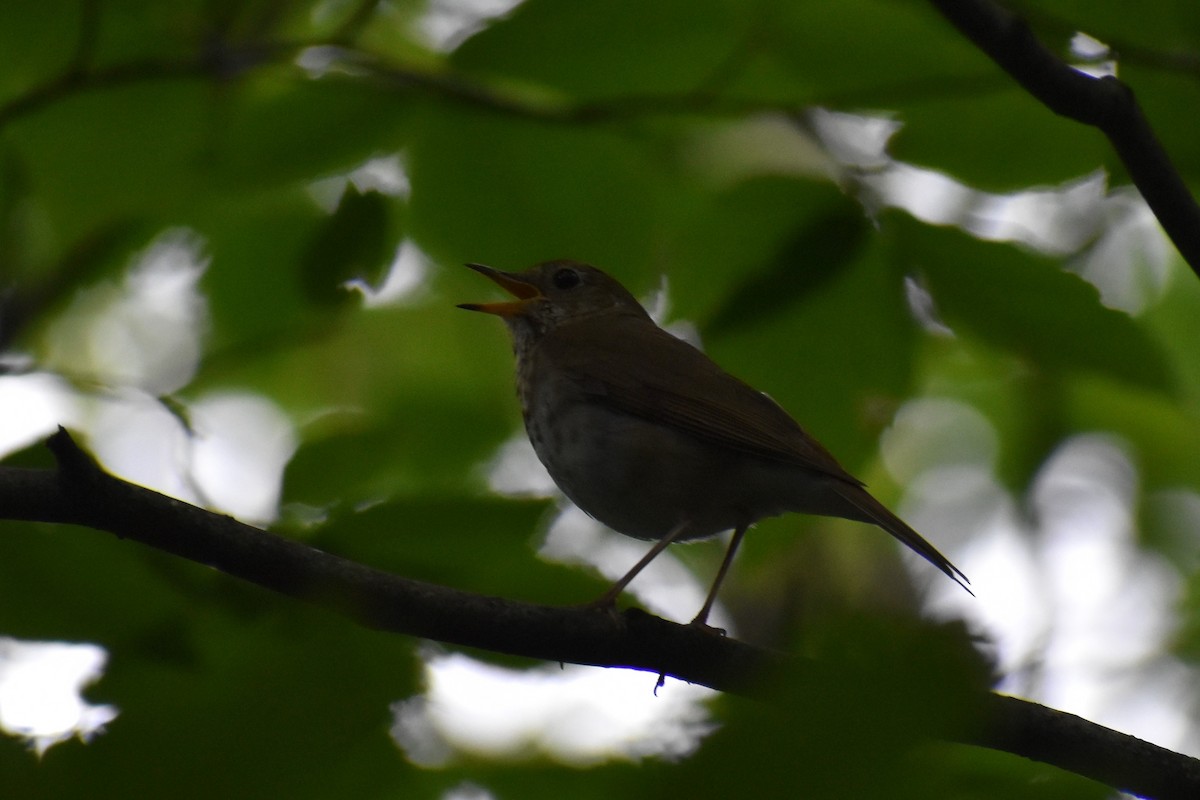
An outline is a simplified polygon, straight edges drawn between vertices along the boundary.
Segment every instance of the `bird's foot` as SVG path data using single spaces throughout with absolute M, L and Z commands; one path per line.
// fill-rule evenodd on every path
M 722 637 L 728 636 L 726 629 L 708 625 L 706 621 L 707 615 L 699 615 L 687 624 L 689 627 L 705 631 L 705 632 Z
M 618 614 L 617 603 L 617 595 L 614 595 L 610 592 L 606 592 L 604 595 L 592 601 L 580 605 L 579 608 L 592 611 L 601 611 L 613 615 Z

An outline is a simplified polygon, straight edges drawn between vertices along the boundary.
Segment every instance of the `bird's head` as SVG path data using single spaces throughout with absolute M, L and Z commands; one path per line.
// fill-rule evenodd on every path
M 504 272 L 479 264 L 467 264 L 470 268 L 490 278 L 513 296 L 515 300 L 477 304 L 459 304 L 460 308 L 494 314 L 503 318 L 516 337 L 525 334 L 542 335 L 563 324 L 599 315 L 636 315 L 648 318 L 646 312 L 630 292 L 614 279 L 596 267 L 571 261 L 559 260 L 541 263 L 521 272 Z

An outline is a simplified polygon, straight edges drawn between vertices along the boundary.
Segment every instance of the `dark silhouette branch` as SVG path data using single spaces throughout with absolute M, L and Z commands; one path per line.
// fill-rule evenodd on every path
M 986 700 L 984 713 L 989 723 L 969 743 L 1011 753 L 1054 765 L 1140 797 L 1178 800 L 1200 797 L 1200 761 L 1096 724 L 1078 716 L 1010 696 L 991 694 Z
M 820 682 L 821 670 L 811 662 L 670 622 L 636 610 L 617 613 L 586 607 L 554 607 L 515 602 L 408 579 L 362 565 L 129 483 L 104 472 L 61 428 L 48 442 L 59 468 L 46 470 L 0 467 L 0 518 L 79 525 L 105 531 L 211 567 L 276 592 L 327 608 L 366 627 L 518 656 L 595 666 L 643 670 L 726 691 L 769 699 L 773 680 Z M 982 713 L 972 729 L 946 733 L 951 740 L 1009 752 L 1056 766 L 1136 794 L 1167 800 L 1200 797 L 1200 762 L 1043 705 L 980 691 Z
M 0 466 L 0 518 L 81 525 L 102 530 L 208 566 L 276 592 L 317 604 L 346 616 L 365 627 L 537 659 L 643 670 L 727 691 L 748 693 L 762 675 L 789 662 L 785 656 L 713 635 L 696 635 L 697 631 L 639 612 L 617 614 L 590 608 L 541 606 L 474 594 L 386 573 L 129 483 L 105 473 L 61 428 L 47 443 L 58 463 L 58 470 L 33 470 Z
M 1130 88 L 1115 77 L 1093 78 L 1071 67 L 1038 40 L 1023 20 L 990 0 L 930 0 L 939 12 L 1028 92 L 1055 113 L 1099 129 L 1108 138 L 1139 191 L 1186 262 L 1200 277 L 1200 208 L 1143 113 Z

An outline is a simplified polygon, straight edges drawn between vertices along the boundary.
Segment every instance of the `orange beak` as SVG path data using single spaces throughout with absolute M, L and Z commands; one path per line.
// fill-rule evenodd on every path
M 488 277 L 518 299 L 514 301 L 479 304 L 471 303 L 459 304 L 458 307 L 466 310 L 477 311 L 494 314 L 506 318 L 520 315 L 531 301 L 544 297 L 537 286 L 525 279 L 510 273 L 503 272 L 481 264 L 468 263 L 466 266 Z

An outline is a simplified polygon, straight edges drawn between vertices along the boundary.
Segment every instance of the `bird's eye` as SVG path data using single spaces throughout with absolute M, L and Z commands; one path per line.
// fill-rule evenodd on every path
M 565 290 L 578 286 L 581 280 L 579 273 L 575 270 L 570 268 L 563 268 L 554 273 L 552 280 L 556 288 Z

